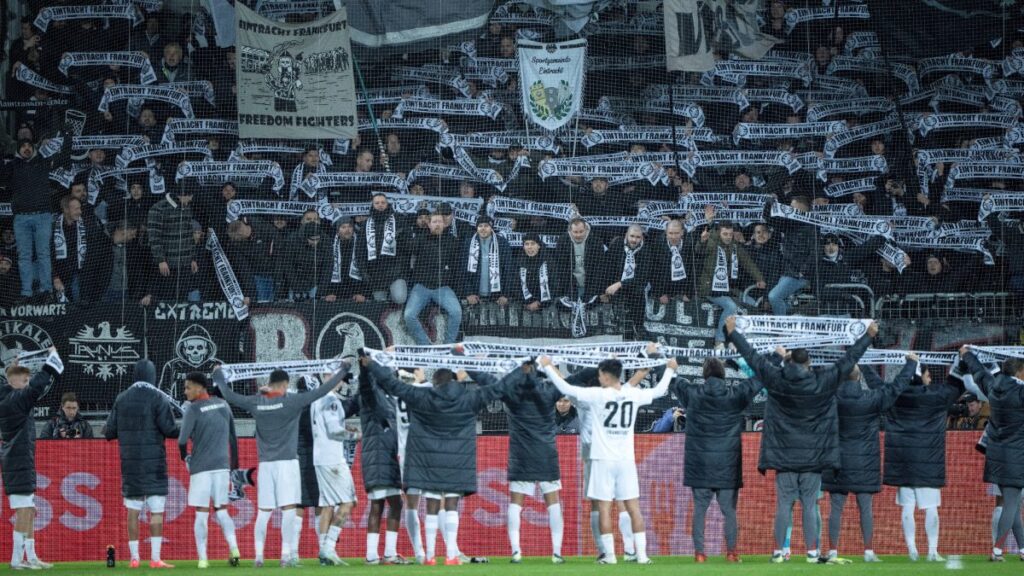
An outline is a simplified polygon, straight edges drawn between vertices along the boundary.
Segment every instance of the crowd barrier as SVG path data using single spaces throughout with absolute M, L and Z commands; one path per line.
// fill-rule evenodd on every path
M 126 557 L 126 520 L 121 501 L 118 449 L 116 443 L 99 440 L 38 441 L 37 446 L 37 546 L 43 559 L 54 561 L 103 561 L 108 544 L 116 545 L 119 559 Z M 684 434 L 636 436 L 636 451 L 640 474 L 642 508 L 647 522 L 648 550 L 653 555 L 692 555 L 691 529 L 692 495 L 683 484 Z M 952 554 L 986 554 L 991 544 L 990 518 L 993 502 L 982 480 L 983 457 L 973 449 L 980 432 L 952 432 L 947 434 L 947 484 L 942 493 L 940 552 Z M 501 435 L 478 438 L 478 492 L 461 503 L 460 548 L 469 555 L 509 555 L 506 532 L 508 438 Z M 745 486 L 739 496 L 740 553 L 768 555 L 773 547 L 772 530 L 775 502 L 773 473 L 763 476 L 756 471 L 760 434 L 743 435 Z M 559 436 L 558 445 L 561 462 L 565 524 L 564 555 L 592 557 L 595 553 L 589 527 L 589 507 L 583 500 L 582 474 L 576 436 Z M 188 477 L 172 440 L 167 445 L 171 476 L 164 531 L 164 558 L 194 559 L 193 512 L 186 507 Z M 875 550 L 881 554 L 905 554 L 895 490 L 887 487 L 875 498 Z M 545 508 L 538 494 L 526 501 L 522 517 L 522 540 L 525 555 L 551 554 Z M 366 501 L 357 460 L 352 472 L 356 480 L 359 503 L 342 533 L 338 551 L 342 557 L 362 557 L 365 552 Z M 256 513 L 254 488 L 249 488 L 246 498 L 231 504 L 243 556 L 253 558 L 252 530 Z M 862 550 L 856 506 L 847 505 L 844 519 L 841 550 L 851 555 Z M 723 521 L 715 503 L 708 516 L 707 554 L 724 554 Z M 313 510 L 306 510 L 301 547 L 303 557 L 316 557 L 317 547 L 312 521 Z M 227 549 L 215 524 L 210 527 L 210 558 L 227 558 Z M 275 512 L 267 542 L 267 557 L 277 557 L 279 550 L 279 517 Z M 256 447 L 253 439 L 239 440 L 242 466 L 256 466 Z M 803 550 L 799 509 L 794 515 L 794 551 Z M 400 553 L 412 557 L 404 527 L 400 537 Z M 828 517 L 827 498 L 822 500 L 822 518 Z M 13 512 L 6 508 L 4 513 L 13 523 Z M 0 538 L 0 546 L 9 546 L 9 540 Z M 922 527 L 919 546 L 925 545 Z

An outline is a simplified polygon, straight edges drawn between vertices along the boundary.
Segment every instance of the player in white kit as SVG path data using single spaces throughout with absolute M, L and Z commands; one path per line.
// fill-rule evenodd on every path
M 353 478 L 345 456 L 345 420 L 349 411 L 355 412 L 352 401 L 347 408 L 339 396 L 332 392 L 312 404 L 310 410 L 313 439 L 313 460 L 319 491 L 319 560 L 321 565 L 343 566 L 347 565 L 337 554 L 336 548 L 342 527 L 350 515 L 357 501 Z
M 563 379 L 549 357 L 545 356 L 538 359 L 551 380 L 562 393 L 577 400 L 579 406 L 586 405 L 585 411 L 591 431 L 591 472 L 587 488 L 587 498 L 598 501 L 603 554 L 597 562 L 608 564 L 616 563 L 611 515 L 613 500 L 622 500 L 631 519 L 638 564 L 649 564 L 653 562 L 647 557 L 645 525 L 639 506 L 639 487 L 634 448 L 634 421 L 639 408 L 666 394 L 678 365 L 674 359 L 668 359 L 665 373 L 655 388 L 643 389 L 624 386 L 621 381 L 622 365 L 620 361 L 612 359 L 602 361 L 598 367 L 599 388 L 584 388 L 571 385 Z

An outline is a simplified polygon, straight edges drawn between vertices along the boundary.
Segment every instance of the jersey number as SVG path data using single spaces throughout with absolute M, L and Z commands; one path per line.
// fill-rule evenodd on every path
M 604 424 L 604 428 L 623 428 L 627 429 L 632 427 L 634 414 L 633 401 L 627 401 L 622 403 L 620 409 L 620 404 L 613 401 L 606 402 L 605 408 L 608 412 Z M 615 423 L 615 418 L 618 413 L 619 423 Z
M 397 407 L 399 412 L 399 419 L 402 424 L 409 424 L 408 410 L 404 400 L 398 399 Z

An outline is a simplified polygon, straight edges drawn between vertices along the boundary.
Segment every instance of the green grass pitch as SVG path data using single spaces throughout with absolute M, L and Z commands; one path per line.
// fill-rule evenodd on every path
M 959 571 L 942 563 L 910 562 L 905 557 L 885 556 L 880 564 L 863 564 L 858 556 L 850 556 L 854 563 L 846 566 L 812 565 L 795 556 L 791 562 L 777 565 L 769 564 L 767 556 L 744 556 L 742 564 L 727 564 L 723 558 L 711 557 L 705 565 L 695 565 L 691 557 L 654 557 L 655 565 L 647 566 L 620 563 L 614 566 L 596 565 L 592 558 L 568 558 L 565 565 L 553 566 L 548 558 L 526 558 L 521 565 L 511 565 L 506 557 L 491 558 L 491 563 L 456 567 L 436 566 L 364 566 L 361 559 L 348 559 L 349 567 L 320 567 L 315 559 L 304 559 L 302 571 L 317 574 L 371 575 L 392 574 L 405 572 L 417 574 L 441 573 L 449 574 L 462 572 L 487 576 L 556 575 L 609 575 L 627 573 L 674 576 L 682 574 L 706 575 L 721 574 L 741 576 L 771 573 L 789 576 L 824 572 L 841 573 L 845 576 L 864 575 L 882 576 L 940 574 Z M 118 573 L 164 573 L 170 576 L 239 576 L 252 573 L 252 560 L 245 560 L 238 569 L 227 566 L 226 560 L 212 560 L 210 569 L 198 570 L 195 561 L 179 562 L 167 560 L 177 566 L 174 570 L 152 570 L 146 567 L 130 571 L 125 562 L 112 569 L 101 563 L 61 563 L 49 572 L 73 575 L 112 575 Z M 964 556 L 961 561 L 962 571 L 990 575 L 1024 574 L 1024 562 L 1019 561 L 1016 555 L 1007 555 L 1004 564 L 991 563 L 984 556 Z M 278 567 L 272 559 L 260 572 L 280 573 L 287 571 Z

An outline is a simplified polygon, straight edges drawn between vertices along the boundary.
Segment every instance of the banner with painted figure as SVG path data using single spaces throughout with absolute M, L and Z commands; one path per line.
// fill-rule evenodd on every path
M 565 125 L 579 112 L 582 102 L 587 43 L 585 39 L 559 43 L 543 43 L 520 39 L 518 43 L 518 50 L 522 107 L 530 121 L 551 132 Z
M 757 10 L 764 3 L 760 0 L 664 0 L 664 22 L 667 68 L 670 71 L 686 71 L 707 72 L 715 67 L 714 49 L 720 49 L 730 54 L 753 60 L 762 59 L 779 40 L 761 32 L 757 19 Z
M 240 62 L 236 69 L 239 137 L 310 140 L 319 139 L 348 139 L 357 136 L 356 100 L 347 13 L 344 8 L 317 20 L 295 24 L 278 23 L 262 17 L 241 3 L 237 3 L 237 46 Z

